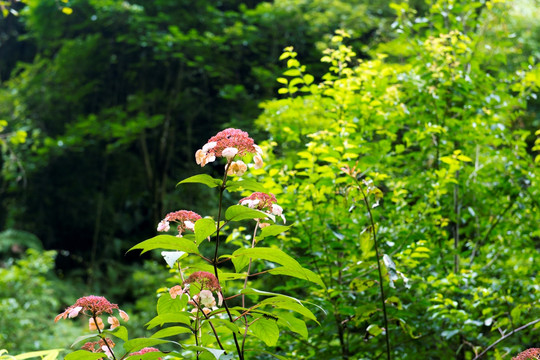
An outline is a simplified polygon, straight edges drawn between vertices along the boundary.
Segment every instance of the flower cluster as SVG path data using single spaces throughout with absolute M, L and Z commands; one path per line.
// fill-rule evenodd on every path
M 223 157 L 228 159 L 227 170 L 228 175 L 236 175 L 240 176 L 244 174 L 247 169 L 247 165 L 242 160 L 232 161 L 236 156 L 241 157 L 249 153 L 255 154 L 253 158 L 256 169 L 261 168 L 263 164 L 262 156 L 263 152 L 259 146 L 255 144 L 253 139 L 249 137 L 248 133 L 238 129 L 228 128 L 211 137 L 205 145 L 195 153 L 196 162 L 202 167 L 211 162 L 215 161 L 217 157 Z
M 531 348 L 522 352 L 515 357 L 512 358 L 512 360 L 536 360 L 540 359 L 540 348 Z
M 139 351 L 135 352 L 129 354 L 130 358 L 132 356 L 138 355 L 141 355 L 152 352 L 160 352 L 160 350 L 152 347 L 145 347 Z M 161 358 L 157 358 L 157 360 L 161 360 Z
M 183 286 L 177 285 L 168 290 L 173 299 L 187 292 L 188 285 L 194 283 L 198 284 L 201 290 L 198 294 L 193 295 L 192 299 L 190 299 L 189 303 L 194 306 L 193 312 L 198 312 L 199 307 L 203 307 L 202 310 L 206 314 L 210 313 L 212 308 L 217 310 L 216 301 L 212 292 L 216 292 L 218 299 L 217 305 L 221 306 L 223 302 L 223 298 L 221 292 L 221 287 L 218 280 L 214 274 L 204 271 L 193 272 L 184 282 Z
M 113 310 L 118 310 L 120 316 L 126 323 L 129 319 L 129 316 L 115 304 L 110 303 L 105 297 L 90 295 L 78 299 L 74 305 L 70 306 L 63 312 L 56 316 L 54 321 L 56 322 L 61 319 L 72 318 L 76 317 L 80 314 L 82 314 L 89 317 L 89 328 L 91 331 L 104 329 L 104 325 L 103 321 L 99 316 L 104 313 L 113 314 Z M 112 329 L 120 325 L 119 320 L 113 316 L 108 316 L 108 322 Z
M 181 237 L 183 232 L 186 230 L 194 231 L 195 222 L 200 219 L 202 219 L 200 215 L 192 211 L 184 210 L 180 210 L 178 211 L 169 213 L 165 217 L 158 225 L 157 230 L 159 232 L 167 232 L 170 228 L 170 222 L 175 222 L 179 224 L 177 227 L 178 233 L 177 237 Z
M 277 205 L 277 200 L 273 194 L 268 194 L 261 192 L 254 192 L 248 197 L 242 198 L 239 202 L 239 204 L 268 213 L 269 214 L 281 217 L 284 223 L 286 222 L 285 216 L 283 214 L 283 210 L 281 206 Z
M 105 338 L 95 342 L 88 342 L 84 344 L 81 348 L 82 350 L 86 350 L 95 353 L 99 353 L 103 352 L 108 356 L 106 357 L 112 358 L 111 349 L 115 348 L 115 343 L 110 339 L 109 338 Z

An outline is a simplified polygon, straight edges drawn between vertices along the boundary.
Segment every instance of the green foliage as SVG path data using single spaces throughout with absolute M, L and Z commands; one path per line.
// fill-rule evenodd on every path
M 357 62 L 355 50 L 345 44 L 349 35 L 342 30 L 333 37 L 321 60 L 329 69 L 319 82 L 312 83 L 293 48 L 286 48 L 281 58 L 287 61 L 287 69 L 278 81 L 285 86 L 278 92 L 289 97 L 264 103 L 265 112 L 257 122 L 272 135 L 267 145 L 276 155 L 267 168 L 268 176 L 261 177 L 265 186 L 278 195 L 285 209 L 294 212 L 297 223 L 292 229 L 298 259 L 310 263 L 325 284 L 324 290 L 287 283 L 286 289 L 307 293 L 330 314 L 320 328 L 313 328 L 308 343 L 291 340 L 291 353 L 311 354 L 305 357 L 377 359 L 385 349 L 383 333 L 389 332 L 393 357 L 403 359 L 460 357 L 469 358 L 498 338 L 498 329 L 505 332 L 539 317 L 538 297 L 534 295 L 534 264 L 539 261 L 534 245 L 538 238 L 538 170 L 528 144 L 532 135 L 523 122 L 528 96 L 539 88 L 535 68 L 526 65 L 516 72 L 504 71 L 509 52 L 489 51 L 486 41 L 493 33 L 504 34 L 497 26 L 509 9 L 501 4 L 462 3 L 449 7 L 443 1 L 431 3 L 424 18 L 417 17 L 407 3 L 391 4 L 398 14 L 396 39 L 373 50 L 371 60 Z M 388 310 L 389 329 L 384 328 L 376 268 L 372 234 L 380 238 L 384 268 L 385 303 Z M 363 182 L 377 225 L 372 227 L 360 192 L 346 173 Z M 504 341 L 514 353 L 531 339 L 526 331 Z
M 0 342 L 13 353 L 17 353 L 39 349 L 67 346 L 66 340 L 60 340 L 68 334 L 72 336 L 79 331 L 68 325 L 63 326 L 51 331 L 51 322 L 55 315 L 59 304 L 59 296 L 62 292 L 62 286 L 52 272 L 56 251 L 40 251 L 30 248 L 21 259 L 9 258 L 0 265 Z M 58 352 L 52 351 L 47 359 L 56 359 Z

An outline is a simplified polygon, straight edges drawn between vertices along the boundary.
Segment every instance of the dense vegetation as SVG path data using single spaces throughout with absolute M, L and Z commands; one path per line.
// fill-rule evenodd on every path
M 140 257 L 126 250 L 154 235 L 157 224 L 169 212 L 187 208 L 218 220 L 195 222 L 195 237 L 209 263 L 185 259 L 182 266 L 218 273 L 216 266 L 220 232 L 234 265 L 220 265 L 226 297 L 242 290 L 251 302 L 261 301 L 280 311 L 255 315 L 247 345 L 286 358 L 354 359 L 442 359 L 511 358 L 527 348 L 539 347 L 540 307 L 537 282 L 540 242 L 540 121 L 538 104 L 540 26 L 534 21 L 540 13 L 535 2 L 469 1 L 447 0 L 374 4 L 368 1 L 293 0 L 268 2 L 206 1 L 29 0 L 0 2 L 4 17 L 0 21 L 0 143 L 2 147 L 0 193 L 0 347 L 11 353 L 69 347 L 78 335 L 87 333 L 80 323 L 61 322 L 49 327 L 55 315 L 86 294 L 102 295 L 130 313 L 129 337 L 151 335 L 144 325 L 166 308 L 181 308 L 168 293 L 184 274 L 172 272 L 158 252 Z M 259 236 L 261 248 L 251 249 L 252 222 L 221 227 L 221 208 L 238 202 L 239 198 L 216 179 L 175 187 L 175 183 L 199 172 L 194 153 L 220 130 L 230 127 L 246 130 L 263 149 L 264 167 L 245 172 L 242 197 L 261 190 L 275 195 L 290 228 L 271 227 Z M 177 332 L 179 341 L 242 354 L 232 324 L 214 336 L 189 339 Z M 262 261 L 251 272 L 283 264 L 281 273 L 234 282 L 247 269 L 238 263 L 245 254 Z M 281 293 L 303 301 L 302 309 L 281 300 L 273 303 L 250 288 Z M 205 173 L 223 179 L 223 162 L 206 165 Z M 212 235 L 217 249 L 209 255 L 200 240 Z M 231 358 L 200 348 L 202 358 Z M 298 260 L 307 275 L 288 277 L 299 269 L 288 257 Z M 57 350 L 47 355 L 53 359 L 70 351 Z M 272 358 L 262 352 L 245 358 Z M 276 316 L 278 328 L 267 317 Z M 297 311 L 296 318 L 282 310 Z M 181 250 L 199 254 L 189 246 Z

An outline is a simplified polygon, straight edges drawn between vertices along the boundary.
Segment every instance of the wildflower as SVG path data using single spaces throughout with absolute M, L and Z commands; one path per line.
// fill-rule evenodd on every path
M 198 150 L 195 155 L 197 164 L 202 166 L 200 167 L 204 167 L 207 163 L 215 161 L 216 158 L 214 154 L 209 152 L 212 148 L 213 148 L 218 144 L 215 142 L 209 142 L 203 146 L 203 148 Z
M 283 210 L 281 206 L 277 205 L 277 201 L 274 195 L 260 192 L 254 192 L 248 197 L 242 199 L 238 202 L 243 206 L 247 206 L 250 208 L 259 210 L 267 213 L 273 215 L 282 217 L 284 224 L 286 221 L 285 217 L 283 214 Z
M 62 313 L 56 316 L 54 321 L 56 322 L 61 319 L 73 318 L 81 314 L 89 317 L 89 328 L 91 331 L 104 329 L 104 325 L 103 321 L 99 316 L 104 313 L 113 314 L 113 310 L 118 310 L 120 316 L 126 323 L 129 319 L 127 313 L 119 309 L 118 305 L 110 303 L 105 297 L 90 295 L 78 299 L 75 304 L 69 307 Z M 111 324 L 111 329 L 112 329 L 120 325 L 118 320 L 115 316 L 108 317 L 108 323 Z
M 522 352 L 515 357 L 512 358 L 512 360 L 536 360 L 540 359 L 540 348 L 531 348 Z
M 212 308 L 216 306 L 216 302 L 214 297 L 211 291 L 209 290 L 203 290 L 199 293 L 200 303 L 204 306 L 210 308 Z
M 184 289 L 180 285 L 176 285 L 169 289 L 169 293 L 172 299 L 174 299 L 178 296 L 180 296 L 184 293 Z
M 101 318 L 97 316 L 95 321 L 94 318 L 90 318 L 89 321 L 89 330 L 92 331 L 98 330 L 99 327 L 99 330 L 103 330 L 104 328 L 104 324 Z M 97 324 L 96 322 L 97 319 Z
M 111 317 L 108 317 L 107 322 L 112 326 L 109 328 L 113 329 L 120 326 L 120 322 L 119 321 L 116 317 L 112 316 L 109 316 Z
M 160 352 L 160 350 L 152 347 L 145 347 L 139 351 L 135 352 L 129 354 L 130 358 L 132 356 L 138 355 L 141 355 L 152 352 Z M 161 360 L 161 358 L 156 359 L 159 360 Z
M 125 322 L 129 321 L 129 315 L 124 311 L 119 309 L 119 314 L 123 321 L 125 321 Z
M 225 148 L 222 152 L 222 156 L 227 158 L 230 161 L 235 157 L 239 150 L 233 147 L 227 147 L 229 148 Z
M 184 285 L 190 284 L 195 282 L 200 285 L 201 290 L 201 294 L 204 290 L 208 290 L 216 292 L 218 296 L 218 305 L 221 306 L 223 301 L 223 297 L 221 293 L 221 287 L 215 275 L 208 272 L 203 271 L 199 271 L 192 274 L 184 281 Z
M 179 224 L 177 227 L 178 232 L 177 236 L 181 237 L 183 232 L 186 230 L 194 231 L 194 224 L 197 220 L 202 219 L 200 215 L 192 211 L 184 210 L 180 210 L 175 212 L 172 212 L 166 215 L 164 219 L 158 224 L 157 231 L 168 231 L 170 228 L 170 222 L 174 222 Z
M 204 166 L 208 163 L 215 161 L 216 157 L 226 157 L 229 163 L 236 156 L 242 157 L 249 153 L 254 154 L 255 167 L 259 169 L 262 165 L 262 150 L 259 146 L 255 144 L 253 139 L 249 137 L 248 133 L 238 129 L 229 128 L 220 132 L 208 140 L 207 144 L 204 145 L 203 148 L 198 150 L 195 155 L 197 164 Z
M 107 356 L 111 357 L 113 356 L 108 354 L 110 354 L 109 348 L 111 349 L 115 347 L 115 343 L 110 339 L 108 338 L 104 338 L 106 339 L 101 339 L 98 341 L 85 343 L 81 348 L 82 350 L 86 350 L 95 353 L 106 352 Z M 106 350 L 105 352 L 103 348 L 107 349 L 107 352 Z
M 194 282 L 198 283 L 203 291 L 205 289 L 213 291 L 217 291 L 221 289 L 219 282 L 214 274 L 204 271 L 199 271 L 192 274 L 185 280 L 184 284 L 190 284 Z
M 157 231 L 160 232 L 165 232 L 169 230 L 170 229 L 170 225 L 168 221 L 167 220 L 163 220 L 158 224 Z
M 259 169 L 262 168 L 263 164 L 263 161 L 261 156 L 259 155 L 255 155 L 253 158 L 255 164 L 254 167 L 255 169 Z
M 247 170 L 247 166 L 243 161 L 239 160 L 238 161 L 234 161 L 229 164 L 227 172 L 228 175 L 233 175 L 242 176 Z

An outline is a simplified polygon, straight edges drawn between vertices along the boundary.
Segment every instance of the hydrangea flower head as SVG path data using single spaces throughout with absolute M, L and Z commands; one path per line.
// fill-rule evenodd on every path
M 536 360 L 540 359 L 540 348 L 531 348 L 522 352 L 515 357 L 512 358 L 512 360 Z
M 254 192 L 248 197 L 242 198 L 239 202 L 240 205 L 247 206 L 250 208 L 259 210 L 267 213 L 273 215 L 281 217 L 284 223 L 286 222 L 285 216 L 283 214 L 283 210 L 281 206 L 277 205 L 277 201 L 274 195 L 261 192 Z
M 80 348 L 83 350 L 89 351 L 95 353 L 102 353 L 100 352 L 110 353 L 109 348 L 111 349 L 115 347 L 115 343 L 110 339 L 108 338 L 104 338 L 106 339 L 100 339 L 99 341 L 91 342 L 87 342 Z
M 181 237 L 183 232 L 186 230 L 194 231 L 194 223 L 198 220 L 202 218 L 200 215 L 192 211 L 184 210 L 180 210 L 178 211 L 169 213 L 165 217 L 158 225 L 157 230 L 159 232 L 167 232 L 170 228 L 170 222 L 178 223 L 177 229 L 179 234 L 177 236 Z
M 225 157 L 230 163 L 236 156 L 241 157 L 249 153 L 254 154 L 255 168 L 261 168 L 263 163 L 262 158 L 262 151 L 260 147 L 254 143 L 254 140 L 250 137 L 248 133 L 238 129 L 228 128 L 218 133 L 209 139 L 207 143 L 200 149 L 195 154 L 197 164 L 204 166 L 209 162 L 213 162 L 218 157 Z
M 214 274 L 204 271 L 199 271 L 192 274 L 185 280 L 184 284 L 190 284 L 194 282 L 200 284 L 201 290 L 205 290 L 217 291 L 221 290 L 219 282 Z
M 89 317 L 89 330 L 100 330 L 104 329 L 104 325 L 103 321 L 99 316 L 104 313 L 112 315 L 114 310 L 118 310 L 120 317 L 125 321 L 129 321 L 129 316 L 115 304 L 110 303 L 105 297 L 90 295 L 78 299 L 74 304 L 70 306 L 63 312 L 56 316 L 54 321 L 56 322 L 61 319 L 73 318 L 81 314 Z M 119 326 L 119 320 L 111 315 L 108 319 L 109 324 L 111 324 L 113 328 Z

